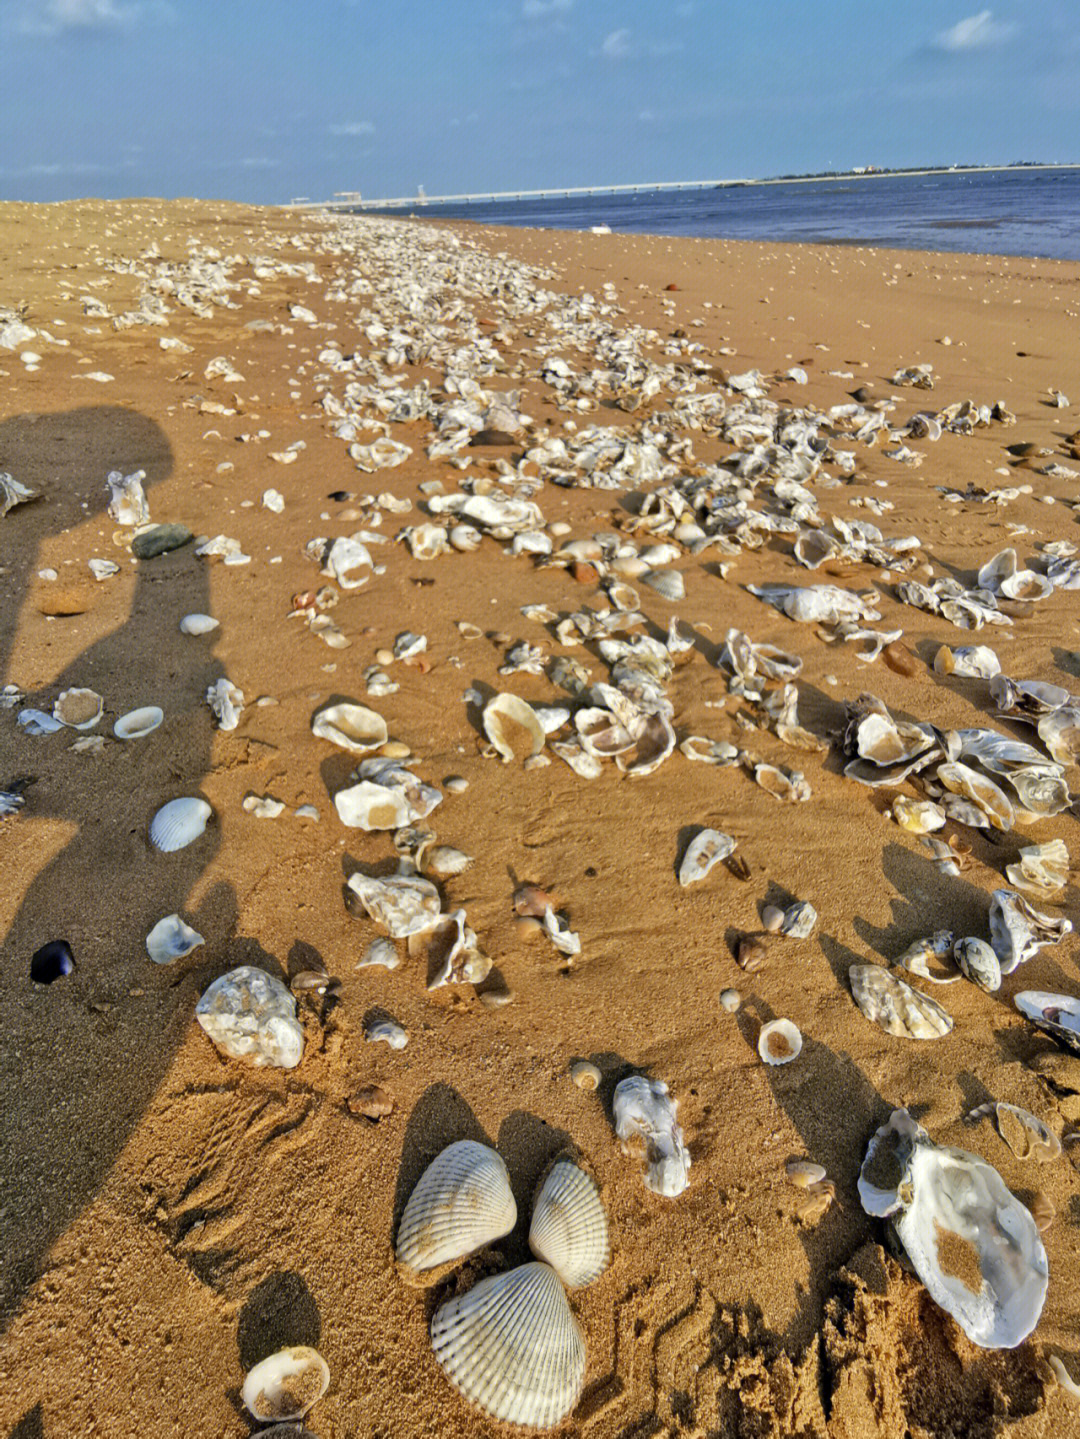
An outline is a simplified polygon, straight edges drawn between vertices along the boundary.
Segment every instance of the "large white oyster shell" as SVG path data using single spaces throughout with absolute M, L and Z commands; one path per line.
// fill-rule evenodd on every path
M 230 1057 L 249 1060 L 255 1066 L 292 1068 L 299 1064 L 304 1046 L 303 1030 L 297 1020 L 295 1000 L 283 983 L 255 966 L 241 966 L 216 979 L 200 998 L 195 1011 L 197 1020 L 215 1044 Z
M 922 1040 L 939 1038 L 950 1032 L 954 1022 L 940 1004 L 907 984 L 882 965 L 851 965 L 848 976 L 854 998 L 864 1015 L 888 1033 L 896 1036 Z

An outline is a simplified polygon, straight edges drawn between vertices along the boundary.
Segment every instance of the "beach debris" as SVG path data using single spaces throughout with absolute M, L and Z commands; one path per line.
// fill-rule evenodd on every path
M 987 1117 L 993 1118 L 998 1133 L 1018 1159 L 1034 1158 L 1040 1162 L 1050 1162 L 1061 1156 L 1062 1148 L 1060 1140 L 1042 1121 L 1025 1109 L 1003 1102 L 988 1102 L 969 1111 L 965 1118 L 972 1123 Z
M 1014 996 L 1014 1003 L 1021 1014 L 1063 1048 L 1080 1055 L 1080 998 L 1063 994 L 1040 991 L 1021 991 Z
M 156 525 L 138 532 L 131 541 L 131 552 L 138 559 L 147 560 L 178 549 L 191 542 L 194 537 L 191 530 L 180 524 L 170 523 Z
M 992 947 L 979 937 L 966 937 L 956 940 L 952 954 L 964 976 L 988 993 L 994 992 L 1000 988 L 1002 974 L 999 960 Z
M 687 849 L 679 869 L 679 884 L 684 887 L 704 879 L 715 864 L 731 855 L 735 847 L 735 841 L 729 836 L 713 829 L 703 829 L 693 839 Z
M 353 784 L 334 795 L 334 804 L 342 823 L 350 827 L 358 827 L 368 831 L 398 829 L 427 817 L 441 802 L 443 797 L 439 790 L 422 782 L 407 768 L 398 761 L 384 758 L 362 759 Z
M 404 1277 L 430 1283 L 430 1272 L 455 1263 L 509 1233 L 517 1222 L 517 1210 L 505 1163 L 494 1149 L 468 1139 L 448 1145 L 426 1168 L 408 1199 L 397 1232 L 395 1256 Z
M 113 726 L 113 733 L 116 738 L 123 740 L 130 740 L 144 738 L 158 728 L 163 723 L 164 713 L 158 706 L 145 706 L 128 712 L 117 719 Z
M 269 795 L 258 795 L 250 791 L 242 800 L 242 807 L 245 812 L 259 819 L 276 819 L 284 812 L 285 806 L 284 802 Z
M 797 1058 L 802 1048 L 802 1036 L 798 1028 L 790 1021 L 784 1018 L 780 1018 L 768 1022 L 761 1027 L 757 1047 L 760 1058 L 769 1066 L 777 1066 L 787 1064 Z
M 200 636 L 216 630 L 219 626 L 219 621 L 208 615 L 197 613 L 191 613 L 182 618 L 179 626 L 182 633 L 191 636 Z
M 473 862 L 473 858 L 461 850 L 452 846 L 435 844 L 425 848 L 422 852 L 422 863 L 425 868 L 441 876 L 451 876 L 463 873 Z
M 377 1124 L 381 1119 L 389 1116 L 395 1108 L 395 1101 L 389 1093 L 377 1084 L 369 1084 L 362 1087 L 346 1099 L 345 1104 L 347 1111 L 355 1117 L 365 1118 Z
M 401 1050 L 408 1045 L 408 1035 L 404 1028 L 392 1019 L 384 1018 L 374 1018 L 364 1023 L 364 1036 L 366 1041 L 374 1043 L 385 1042 L 393 1050 Z
M 101 582 L 113 577 L 119 573 L 119 566 L 115 562 L 92 557 L 88 562 L 88 566 L 96 581 Z
M 535 712 L 529 704 L 512 693 L 504 692 L 494 696 L 485 706 L 482 713 L 482 722 L 485 733 L 504 763 L 508 763 L 517 757 L 527 758 L 537 755 L 543 750 L 546 739 L 545 731 Z
M 296 1018 L 296 1001 L 281 981 L 255 966 L 241 966 L 216 979 L 202 995 L 195 1009 L 195 1017 L 215 1045 L 231 1058 L 247 1060 L 256 1067 L 294 1068 L 300 1063 L 304 1046 L 303 1031 Z
M 954 1025 L 952 1019 L 937 1002 L 908 985 L 882 965 L 852 965 L 847 973 L 854 1000 L 864 1015 L 892 1036 L 923 1040 L 937 1039 L 949 1033 Z
M 261 499 L 262 506 L 274 513 L 279 514 L 283 512 L 285 505 L 285 501 L 283 495 L 275 489 L 269 488 L 263 492 Z M 294 450 L 286 452 L 295 457 L 298 452 Z
M 946 984 L 958 981 L 963 976 L 953 972 L 930 971 L 930 963 L 938 963 L 953 954 L 955 936 L 952 931 L 941 930 L 911 942 L 898 957 L 890 962 L 894 965 L 933 983 Z
M 150 824 L 149 835 L 151 842 L 158 850 L 168 853 L 187 847 L 202 835 L 213 812 L 211 806 L 199 797 L 183 797 L 168 802 L 157 811 Z
M 107 486 L 110 493 L 108 513 L 119 525 L 134 527 L 148 524 L 150 520 L 149 508 L 141 482 L 147 477 L 144 471 L 139 470 L 127 476 L 117 471 L 111 471 L 107 476 Z
M 71 973 L 75 967 L 73 953 L 67 941 L 59 940 L 47 942 L 37 949 L 31 957 L 30 966 L 30 978 L 35 983 L 47 985 Z
M 146 946 L 149 957 L 157 964 L 166 964 L 183 957 L 205 942 L 203 937 L 181 919 L 179 915 L 174 913 L 158 921 L 146 936 Z
M 369 916 L 386 929 L 393 938 L 404 938 L 433 929 L 440 919 L 441 902 L 438 890 L 432 882 L 416 874 L 398 874 L 382 879 L 357 873 L 347 880 L 347 888 L 356 896 Z
M 308 1346 L 293 1346 L 278 1351 L 264 1359 L 250 1370 L 245 1378 L 241 1393 L 245 1405 L 257 1420 L 300 1420 L 326 1392 L 330 1382 L 330 1368 L 316 1350 Z
M 648 1189 L 670 1199 L 682 1193 L 688 1184 L 691 1159 L 676 1121 L 677 1102 L 669 1097 L 668 1087 L 664 1082 L 633 1074 L 616 1085 L 613 1101 L 613 1110 L 616 1133 L 624 1153 L 644 1160 L 643 1180 Z
M 450 1299 L 437 1310 L 430 1325 L 434 1355 L 455 1387 L 469 1400 L 497 1420 L 538 1429 L 553 1427 L 574 1407 L 583 1385 L 586 1355 L 584 1341 L 574 1319 L 559 1277 L 549 1265 L 536 1262 L 482 1280 L 464 1294 Z
M 480 983 L 487 977 L 492 967 L 490 958 L 477 948 L 477 936 L 466 923 L 465 909 L 458 909 L 440 918 L 428 936 L 428 989 L 432 990 L 448 983 Z
M 1020 895 L 1006 889 L 997 889 L 992 894 L 989 915 L 992 947 L 999 960 L 1002 975 L 1008 975 L 1042 948 L 1059 943 L 1073 928 L 1071 921 L 1062 917 L 1055 918 L 1035 909 Z
M 314 715 L 310 726 L 313 734 L 351 752 L 363 754 L 384 745 L 389 737 L 386 722 L 381 715 L 367 707 L 349 702 L 343 702 L 324 707 Z
M 536 1258 L 549 1264 L 568 1288 L 584 1287 L 595 1281 L 606 1268 L 610 1257 L 610 1242 L 606 1212 L 595 1182 L 579 1165 L 568 1158 L 559 1158 L 552 1166 L 542 1181 L 535 1196 L 528 1239 L 529 1247 Z
M 569 923 L 548 904 L 539 920 L 547 936 L 559 951 L 572 959 L 581 953 L 580 935 L 569 928 Z
M 244 706 L 243 692 L 223 676 L 207 688 L 205 700 L 217 722 L 217 727 L 223 731 L 231 731 L 236 729 Z
M 595 1091 L 600 1085 L 602 1078 L 602 1074 L 598 1066 L 589 1061 L 582 1060 L 574 1063 L 570 1069 L 570 1076 L 574 1084 L 579 1088 L 586 1091 Z
M 983 1348 L 1013 1348 L 1030 1334 L 1040 1318 L 1048 1283 L 1047 1258 L 1033 1217 L 1007 1189 L 997 1171 L 976 1156 L 962 1150 L 937 1146 L 904 1109 L 897 1109 L 871 1139 L 857 1185 L 862 1205 L 867 1214 L 890 1219 L 895 1233 L 919 1277 L 936 1303 L 954 1318 L 971 1341 Z
M 88 730 L 96 726 L 101 719 L 104 709 L 104 700 L 95 691 L 83 688 L 67 689 L 58 696 L 53 708 L 53 718 L 63 725 L 78 730 Z
M 8 472 L 0 472 L 0 517 L 4 516 L 13 508 L 18 505 L 30 502 L 41 497 L 39 492 L 33 490 L 18 481 Z
M 789 938 L 804 939 L 810 936 L 818 918 L 816 909 L 807 901 L 797 901 L 785 909 L 779 927 L 779 932 Z

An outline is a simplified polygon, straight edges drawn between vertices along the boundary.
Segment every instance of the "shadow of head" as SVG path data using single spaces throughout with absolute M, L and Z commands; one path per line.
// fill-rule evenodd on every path
M 237 1341 L 241 1365 L 246 1371 L 265 1358 L 283 1348 L 303 1345 L 317 1348 L 321 1333 L 321 1318 L 315 1301 L 302 1277 L 293 1271 L 280 1271 L 271 1275 L 257 1285 L 241 1308 L 238 1324 Z

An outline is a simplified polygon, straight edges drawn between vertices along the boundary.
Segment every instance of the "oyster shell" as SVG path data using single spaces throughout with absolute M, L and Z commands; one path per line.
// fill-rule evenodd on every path
M 218 723 L 218 728 L 223 731 L 235 730 L 244 707 L 244 693 L 225 677 L 221 677 L 207 689 L 205 699 Z
M 886 968 L 871 964 L 850 966 L 848 974 L 853 996 L 860 1009 L 867 1018 L 892 1035 L 922 1040 L 930 1040 L 942 1037 L 950 1032 L 953 1026 L 953 1020 L 937 1002 L 908 985 Z
M 994 651 L 987 646 L 964 646 L 952 650 L 942 645 L 935 656 L 934 667 L 938 673 L 953 674 L 963 677 L 973 677 L 990 679 L 1001 672 L 1000 664 Z
M 727 858 L 735 850 L 735 841 L 729 836 L 712 829 L 703 829 L 691 842 L 685 853 L 679 872 L 679 884 L 684 887 L 705 878 L 716 863 Z
M 1011 829 L 1015 819 L 1014 809 L 1004 792 L 990 779 L 960 762 L 939 764 L 936 775 L 946 789 L 972 802 L 986 817 L 994 828 L 1004 831 Z
M 438 891 L 433 883 L 417 875 L 397 875 L 380 879 L 356 873 L 347 882 L 347 888 L 355 894 L 370 917 L 387 929 L 392 938 L 403 938 L 432 929 L 439 921 L 441 904 Z
M 1069 873 L 1069 856 L 1065 843 L 1059 839 L 1048 843 L 1020 848 L 1020 862 L 1006 866 L 1006 876 L 1013 887 L 1039 899 L 1050 899 L 1065 886 Z
M 635 1153 L 645 1160 L 644 1182 L 649 1189 L 666 1197 L 675 1197 L 687 1187 L 691 1158 L 676 1121 L 677 1102 L 669 1097 L 667 1084 L 635 1074 L 624 1079 L 616 1086 L 613 1101 L 613 1112 L 616 1132 L 625 1153 Z
M 939 805 L 930 800 L 918 800 L 901 795 L 894 799 L 892 809 L 893 817 L 900 827 L 911 833 L 924 834 L 941 829 L 946 824 L 946 814 Z
M 968 1114 L 967 1119 L 975 1121 L 989 1115 L 993 1116 L 998 1133 L 1018 1159 L 1033 1158 L 1040 1162 L 1050 1162 L 1061 1156 L 1062 1148 L 1060 1140 L 1042 1121 L 1025 1109 L 1005 1102 L 992 1102 L 977 1107 Z
M 1071 799 L 1068 788 L 1061 774 L 1056 768 L 1041 765 L 1014 769 L 1010 770 L 1005 777 L 1016 792 L 1026 814 L 1016 811 L 1016 817 L 1019 822 L 1029 822 L 1061 813 L 1069 807 Z
M 1080 1000 L 1072 996 L 1045 991 L 1023 991 L 1013 996 L 1016 1007 L 1025 1017 L 1053 1039 L 1062 1047 L 1080 1055 Z
M 388 736 L 386 721 L 381 715 L 367 707 L 349 702 L 343 702 L 325 707 L 314 715 L 310 726 L 313 734 L 351 752 L 362 754 L 386 744 Z
M 953 983 L 962 978 L 960 974 L 932 972 L 929 967 L 931 962 L 939 962 L 952 953 L 954 945 L 954 932 L 942 930 L 913 942 L 892 963 L 933 983 Z
M 496 695 L 487 703 L 481 716 L 485 733 L 499 754 L 504 763 L 508 763 L 520 754 L 524 759 L 540 754 L 544 747 L 546 736 L 539 718 L 528 703 L 512 693 L 505 692 Z
M 407 1277 L 414 1279 L 462 1259 L 511 1232 L 517 1220 L 517 1210 L 505 1163 L 494 1149 L 471 1140 L 462 1140 L 448 1146 L 427 1166 L 408 1199 L 397 1231 L 395 1257 Z
M 1039 719 L 1037 729 L 1038 736 L 1055 761 L 1062 765 L 1076 764 L 1080 759 L 1080 706 L 1066 704 Z
M 993 892 L 989 914 L 992 947 L 1000 962 L 1002 975 L 1008 975 L 1045 946 L 1060 942 L 1074 927 L 1066 918 L 1054 918 L 1035 909 L 1020 895 L 1006 889 L 998 889 Z
M 570 1159 L 558 1159 L 541 1183 L 534 1202 L 528 1242 L 533 1255 L 551 1266 L 568 1288 L 583 1287 L 593 1282 L 608 1266 L 610 1248 L 607 1215 L 596 1184 L 586 1172 Z
M 1031 1213 L 1010 1193 L 995 1170 L 979 1158 L 960 1149 L 938 1147 L 905 1110 L 896 1110 L 871 1139 L 857 1185 L 864 1210 L 873 1216 L 890 1217 L 901 1244 L 934 1301 L 947 1311 L 975 1344 L 985 1348 L 1012 1348 L 1022 1342 L 1037 1326 L 1049 1282 L 1046 1255 Z

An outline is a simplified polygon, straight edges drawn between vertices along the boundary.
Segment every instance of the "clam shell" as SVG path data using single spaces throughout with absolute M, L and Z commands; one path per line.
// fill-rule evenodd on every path
M 203 937 L 181 919 L 179 915 L 173 914 L 159 920 L 146 937 L 146 946 L 149 956 L 155 963 L 164 964 L 185 956 L 204 943 Z
M 417 1276 L 464 1258 L 509 1233 L 516 1223 L 517 1210 L 505 1164 L 495 1150 L 470 1139 L 451 1144 L 429 1164 L 409 1197 L 398 1228 L 395 1254 L 398 1262 L 409 1276 Z
M 505 763 L 512 761 L 520 751 L 523 759 L 537 755 L 543 750 L 546 738 L 542 724 L 530 705 L 512 693 L 505 692 L 495 695 L 484 708 L 482 718 L 485 733 Z
M 53 717 L 65 726 L 79 730 L 87 730 L 92 728 L 100 721 L 104 707 L 103 698 L 92 689 L 74 688 L 61 692 L 53 707 Z
M 469 1400 L 498 1420 L 539 1429 L 556 1425 L 573 1407 L 584 1383 L 585 1346 L 558 1276 L 547 1264 L 531 1263 L 481 1281 L 464 1295 L 451 1299 L 436 1311 L 430 1330 L 435 1356 L 453 1384 Z
M 329 1368 L 317 1351 L 307 1346 L 294 1346 L 274 1353 L 253 1367 L 246 1376 L 242 1390 L 243 1402 L 250 1412 L 259 1420 L 281 1420 L 300 1419 L 325 1394 L 330 1382 Z
M 542 1183 L 535 1198 L 528 1242 L 534 1255 L 551 1266 L 568 1288 L 582 1287 L 593 1282 L 606 1268 L 611 1253 L 606 1212 L 595 1183 L 578 1165 L 566 1158 L 555 1163 Z
M 203 635 L 213 631 L 219 627 L 219 622 L 211 616 L 200 613 L 192 613 L 182 617 L 179 627 L 182 633 L 193 636 Z
M 712 829 L 703 829 L 691 842 L 684 856 L 678 875 L 680 885 L 686 887 L 695 882 L 704 879 L 715 864 L 726 858 L 734 851 L 735 841 L 729 836 Z
M 145 706 L 129 712 L 117 719 L 113 727 L 114 736 L 124 740 L 135 739 L 144 737 L 160 726 L 163 721 L 163 712 L 158 706 Z
M 790 1021 L 783 1017 L 764 1024 L 760 1030 L 757 1048 L 760 1057 L 766 1065 L 777 1066 L 786 1064 L 798 1057 L 802 1047 L 802 1037 L 798 1028 Z
M 157 849 L 164 852 L 173 852 L 186 847 L 195 841 L 204 831 L 213 811 L 207 802 L 197 797 L 182 797 L 169 802 L 160 808 L 151 821 L 149 833 L 150 840 Z
M 387 742 L 388 733 L 385 719 L 375 711 L 358 704 L 344 702 L 328 706 L 316 713 L 311 722 L 311 733 L 351 752 L 362 754 L 379 747 Z

